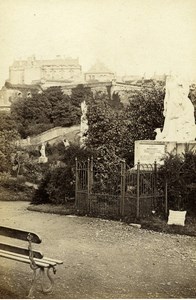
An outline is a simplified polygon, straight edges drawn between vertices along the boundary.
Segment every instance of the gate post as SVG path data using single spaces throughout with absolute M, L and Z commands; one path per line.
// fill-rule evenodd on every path
M 153 196 L 154 200 L 154 201 L 153 205 L 153 207 L 154 205 L 153 210 L 156 208 L 157 204 L 157 163 L 155 159 L 154 166 L 154 177 L 155 175 L 154 182 L 154 198 Z
M 91 199 L 90 195 L 92 192 L 93 176 L 93 158 L 92 156 L 91 159 L 88 158 L 87 176 L 87 198 L 88 196 L 87 203 L 87 207 L 89 214 L 91 211 Z
M 89 198 L 90 192 L 90 160 L 88 157 L 87 166 L 87 211 L 89 214 L 90 210 L 90 196 Z
M 92 192 L 93 180 L 93 156 L 91 156 L 90 165 L 90 194 Z
M 75 182 L 75 203 L 77 210 L 78 208 L 78 199 L 77 195 L 78 189 L 78 167 L 77 156 L 75 159 L 76 166 L 76 170 L 75 177 L 76 175 Z
M 165 216 L 167 216 L 168 212 L 168 181 L 166 177 L 165 179 Z
M 138 162 L 137 165 L 137 207 L 136 214 L 137 218 L 139 218 L 140 212 L 140 162 Z
M 124 217 L 125 203 L 125 192 L 126 176 L 126 165 L 124 160 L 122 161 L 121 162 L 121 186 L 120 203 L 120 214 L 123 218 Z

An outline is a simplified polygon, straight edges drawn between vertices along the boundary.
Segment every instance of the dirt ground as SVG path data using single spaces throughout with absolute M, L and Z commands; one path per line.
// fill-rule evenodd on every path
M 42 244 L 39 246 L 45 255 L 62 260 L 64 263 L 58 267 L 55 277 L 55 287 L 52 295 L 44 295 L 37 290 L 34 294 L 36 299 L 44 298 L 51 299 L 61 298 L 65 299 L 76 298 L 80 299 L 113 298 L 196 298 L 196 237 L 164 234 L 135 228 L 120 222 L 110 221 L 86 217 L 66 216 L 35 212 L 27 210 L 28 202 L 0 202 L 0 225 L 13 227 L 36 232 L 42 237 Z M 0 258 L 0 298 L 26 298 L 31 281 L 32 273 L 28 265 L 5 259 Z

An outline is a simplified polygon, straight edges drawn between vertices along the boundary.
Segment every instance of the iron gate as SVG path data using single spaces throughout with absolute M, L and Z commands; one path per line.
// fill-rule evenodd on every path
M 166 206 L 165 190 L 158 185 L 160 174 L 157 170 L 157 164 L 142 165 L 139 163 L 131 169 L 123 160 L 116 170 L 116 177 L 113 173 L 104 171 L 94 167 L 93 159 L 91 158 L 84 162 L 79 162 L 76 158 L 76 206 L 79 213 L 97 216 L 120 218 L 132 216 L 137 218 L 151 215 L 153 211 L 166 211 L 167 205 Z

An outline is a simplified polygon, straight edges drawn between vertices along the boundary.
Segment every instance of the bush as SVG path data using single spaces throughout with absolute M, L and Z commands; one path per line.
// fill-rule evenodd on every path
M 32 199 L 31 203 L 34 204 L 41 204 L 50 203 L 49 195 L 47 191 L 47 186 L 49 181 L 50 181 L 51 174 L 52 173 L 48 172 L 43 179 L 42 179 L 38 189 L 35 192 Z
M 30 189 L 26 186 L 25 186 L 23 178 L 18 178 L 6 177 L 5 179 L 5 176 L 3 180 L 2 181 L 1 179 L 0 185 L 5 188 L 11 191 L 18 192 L 24 192 L 29 190 Z M 2 179 L 2 177 L 0 178 Z
M 79 145 L 71 145 L 66 149 L 62 143 L 53 145 L 47 145 L 46 150 L 46 154 L 49 159 L 49 163 L 40 165 L 31 166 L 30 162 L 25 164 L 25 168 L 30 170 L 34 170 L 33 176 L 42 169 L 43 177 L 41 181 L 38 189 L 35 193 L 32 200 L 32 204 L 42 204 L 46 203 L 59 204 L 66 204 L 67 200 L 72 199 L 75 195 L 75 163 L 76 156 L 80 160 L 87 160 L 87 158 L 92 156 L 92 151 L 79 147 Z M 29 165 L 32 168 L 28 168 Z M 28 175 L 26 171 L 26 176 Z
M 196 214 L 196 202 L 195 198 L 196 184 L 196 154 L 192 152 L 187 150 L 182 156 L 170 154 L 166 157 L 164 161 L 164 165 L 160 168 L 159 172 L 162 172 L 162 185 L 164 185 L 164 178 L 167 179 L 168 185 L 168 205 L 169 209 L 178 210 L 186 210 L 192 213 Z
M 46 174 L 39 187 L 36 191 L 32 200 L 32 204 L 50 203 L 55 204 L 64 204 L 66 203 L 68 199 L 73 198 L 75 194 L 75 176 L 73 171 L 71 167 L 58 167 L 52 170 L 51 170 Z

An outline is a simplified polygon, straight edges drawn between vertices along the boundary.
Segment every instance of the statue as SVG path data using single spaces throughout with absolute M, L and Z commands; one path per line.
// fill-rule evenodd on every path
M 45 150 L 45 143 L 42 143 L 41 150 L 40 148 L 41 157 L 46 157 Z
M 164 110 L 163 115 L 164 113 L 165 119 L 164 125 L 162 133 L 158 127 L 155 131 L 157 133 L 156 140 L 163 141 L 168 141 L 187 142 L 194 141 L 196 137 L 196 128 L 194 114 L 194 107 L 189 98 L 188 99 L 189 88 L 189 84 L 183 80 L 176 76 L 168 76 L 166 82 L 166 92 L 164 102 Z
M 88 130 L 88 126 L 87 111 L 87 106 L 85 100 L 81 103 L 82 116 L 81 117 L 80 137 L 80 143 L 81 147 L 84 147 L 85 145 L 86 134 Z
M 45 143 L 42 143 L 42 145 L 40 151 L 41 156 L 39 158 L 39 163 L 44 163 L 48 162 L 48 158 L 46 157 L 45 150 Z

